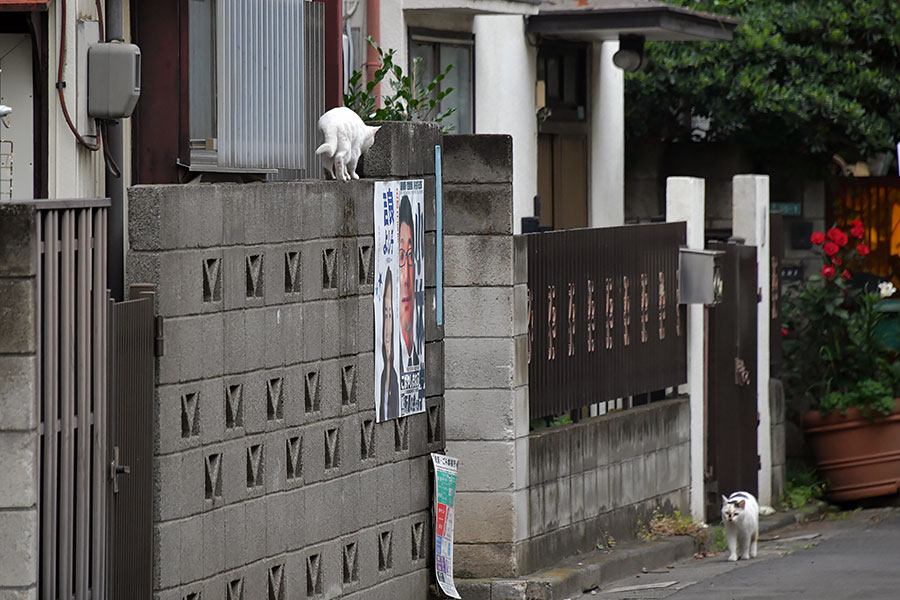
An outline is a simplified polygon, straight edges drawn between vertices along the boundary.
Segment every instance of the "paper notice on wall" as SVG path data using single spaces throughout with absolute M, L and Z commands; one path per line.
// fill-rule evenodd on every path
M 454 506 L 458 467 L 458 459 L 438 454 L 431 454 L 434 467 L 435 479 L 435 569 L 437 581 L 441 589 L 447 596 L 459 599 L 460 597 L 455 587 L 453 576 L 453 556 L 452 552 L 455 510 Z

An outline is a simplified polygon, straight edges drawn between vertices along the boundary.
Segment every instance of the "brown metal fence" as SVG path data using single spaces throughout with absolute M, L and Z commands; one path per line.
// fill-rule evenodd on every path
M 526 235 L 528 250 L 528 347 L 530 418 L 552 415 L 607 400 L 663 389 L 686 382 L 685 313 L 677 298 L 679 249 L 685 242 L 685 223 L 667 223 L 541 233 Z
M 107 370 L 108 334 L 107 258 L 106 240 L 108 200 L 76 200 L 68 201 L 34 201 L 38 214 L 38 279 L 39 447 L 40 483 L 39 505 L 40 525 L 39 597 L 96 600 L 106 598 L 107 486 L 106 474 L 108 374 Z

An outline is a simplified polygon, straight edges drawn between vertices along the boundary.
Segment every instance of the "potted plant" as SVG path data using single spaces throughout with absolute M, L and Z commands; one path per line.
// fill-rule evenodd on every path
M 801 419 L 807 442 L 815 455 L 820 472 L 828 482 L 828 495 L 832 501 L 846 501 L 900 492 L 900 354 L 888 341 L 884 326 L 889 314 L 884 309 L 883 300 L 897 291 L 892 284 L 865 274 L 864 263 L 870 249 L 865 242 L 866 232 L 860 221 L 854 220 L 848 232 L 834 226 L 826 232 L 812 233 L 811 241 L 824 259 L 821 271 L 810 277 L 798 288 L 785 294 L 784 327 L 784 358 L 781 373 L 786 395 L 803 413 Z

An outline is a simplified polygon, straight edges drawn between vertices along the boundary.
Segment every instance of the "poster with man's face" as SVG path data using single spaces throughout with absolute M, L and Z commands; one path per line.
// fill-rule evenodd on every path
M 373 300 L 375 319 L 375 398 L 376 414 L 378 422 L 425 411 L 424 254 L 424 180 L 402 181 L 376 182 L 374 197 L 376 268 Z

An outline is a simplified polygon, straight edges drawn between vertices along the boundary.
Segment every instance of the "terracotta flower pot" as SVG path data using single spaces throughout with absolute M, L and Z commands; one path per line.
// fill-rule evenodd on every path
M 886 416 L 879 415 L 873 419 L 865 419 L 857 408 L 849 408 L 845 416 L 836 411 L 824 417 L 820 411 L 812 411 L 803 415 L 803 424 L 806 438 L 816 457 L 819 470 L 829 483 L 828 494 L 830 500 L 839 502 L 892 494 L 900 492 L 900 399 L 897 399 L 894 412 Z

